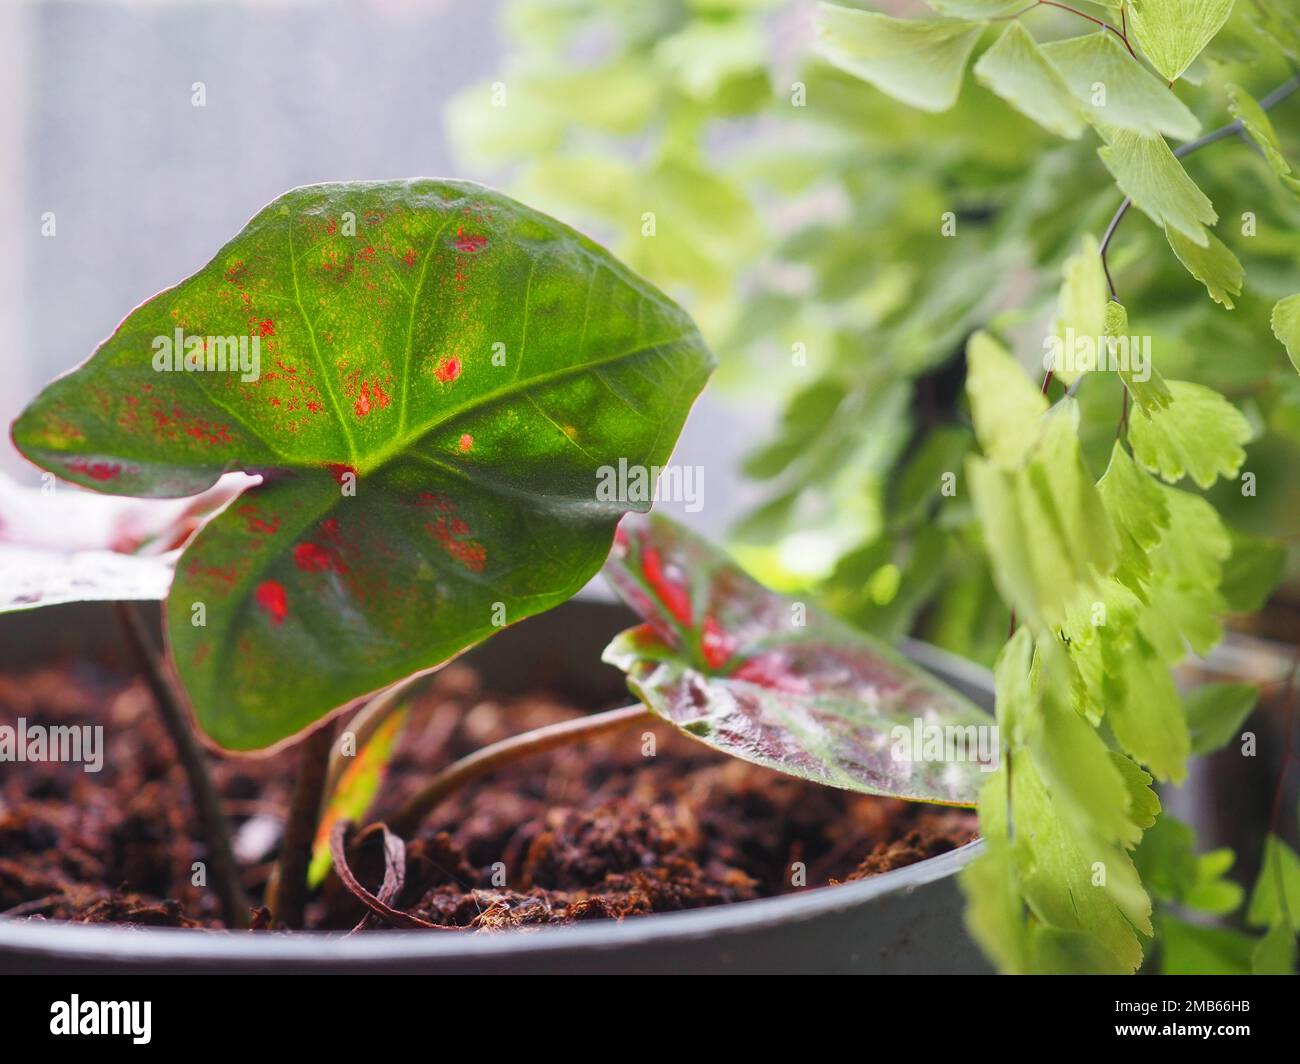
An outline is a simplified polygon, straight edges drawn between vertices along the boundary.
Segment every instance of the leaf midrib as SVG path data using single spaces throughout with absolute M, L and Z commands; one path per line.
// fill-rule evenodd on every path
M 486 393 L 427 422 L 376 453 L 373 458 L 363 460 L 356 452 L 350 434 L 345 437 L 349 444 L 350 467 L 359 475 L 376 472 L 393 460 L 415 449 L 419 442 L 433 432 L 454 422 L 457 418 L 480 411 L 514 395 L 523 393 L 532 386 L 543 386 L 588 372 L 596 372 L 607 366 L 634 359 L 655 351 L 691 341 L 690 331 L 622 352 L 604 359 L 568 366 L 522 379 L 516 379 L 494 391 Z M 220 407 L 250 434 L 264 445 L 282 469 L 318 469 L 329 462 L 326 458 L 296 461 L 273 446 L 250 426 L 237 409 L 223 405 L 199 382 L 195 382 L 204 398 Z M 340 412 L 339 421 L 346 431 L 346 424 Z M 240 468 L 247 470 L 248 466 L 241 462 Z
M 351 463 L 355 467 L 358 461 L 355 442 L 350 426 L 346 419 L 335 392 L 331 375 L 327 370 L 317 342 L 313 323 L 307 314 L 301 296 L 298 279 L 297 263 L 294 251 L 293 227 L 292 218 L 286 228 L 289 248 L 290 272 L 293 288 L 294 301 L 308 333 L 318 370 L 348 447 Z
M 434 432 L 451 424 L 462 417 L 474 414 L 534 387 L 540 387 L 599 369 L 606 366 L 641 357 L 649 353 L 689 341 L 691 333 L 687 332 L 591 362 L 568 366 L 511 382 L 493 391 L 484 393 L 460 406 L 445 412 L 420 426 L 405 436 L 399 436 L 395 441 L 355 467 L 358 475 L 375 472 L 393 460 L 414 450 L 419 442 Z M 319 462 L 303 463 L 311 467 L 319 467 Z
M 410 369 L 413 346 L 415 317 L 422 297 L 430 262 L 440 238 L 450 225 L 454 216 L 450 211 L 442 224 L 437 227 L 425 250 L 415 292 L 410 297 L 410 308 L 408 316 L 407 332 L 403 364 L 401 396 L 401 406 L 399 412 L 399 432 L 405 427 L 410 381 Z
M 386 451 L 383 457 L 366 470 L 371 473 L 393 460 L 414 455 L 433 459 L 416 451 L 414 444 L 438 428 L 465 414 L 474 412 L 510 396 L 530 385 L 561 379 L 608 364 L 636 357 L 689 339 L 689 332 L 676 337 L 641 346 L 595 362 L 566 367 L 520 381 L 514 381 L 495 392 L 479 396 L 471 403 L 457 408 Z M 271 542 L 285 541 L 286 545 L 265 552 L 264 564 L 254 566 L 242 576 L 237 586 L 242 606 L 246 608 L 251 602 L 250 591 L 254 583 L 262 578 L 271 564 L 283 556 L 288 544 L 298 542 L 304 530 L 334 508 L 339 498 L 327 495 L 328 505 L 319 511 L 312 508 L 298 514 L 306 520 L 287 523 L 278 529 Z M 475 480 L 468 472 L 439 461 L 433 460 L 443 471 L 457 473 L 469 480 Z M 218 653 L 224 657 L 228 648 L 224 640 Z M 317 468 L 317 463 L 308 466 L 292 468 Z

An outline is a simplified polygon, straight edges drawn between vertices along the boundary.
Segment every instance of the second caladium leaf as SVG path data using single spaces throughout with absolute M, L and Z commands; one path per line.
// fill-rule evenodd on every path
M 343 704 L 444 661 L 507 624 L 567 600 L 599 568 L 626 503 L 597 497 L 600 466 L 662 464 L 714 362 L 684 311 L 574 230 L 491 190 L 469 183 L 415 180 L 312 186 L 291 191 L 266 207 L 201 271 L 134 310 L 83 366 L 43 391 L 14 425 L 14 441 L 36 463 L 91 488 L 122 494 L 168 496 L 195 493 L 234 468 L 264 477 L 203 528 L 181 559 L 165 611 L 170 648 L 201 725 L 223 747 L 255 750 L 285 740 Z
M 619 635 L 605 651 L 605 660 L 627 672 L 629 685 L 652 711 L 704 743 L 748 761 L 831 786 L 922 801 L 971 806 L 999 755 L 993 718 L 885 646 L 829 616 L 766 590 L 715 548 L 669 520 L 658 516 L 621 524 L 605 573 L 618 592 L 648 623 Z

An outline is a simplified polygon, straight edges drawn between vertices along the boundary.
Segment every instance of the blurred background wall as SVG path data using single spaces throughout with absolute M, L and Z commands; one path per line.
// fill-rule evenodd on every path
M 0 260 L 0 312 L 6 325 L 0 349 L 0 415 L 7 425 L 45 381 L 83 361 L 131 308 L 198 269 L 264 204 L 291 187 L 314 182 L 452 175 L 491 183 L 498 175 L 456 163 L 445 132 L 444 107 L 458 91 L 491 77 L 504 56 L 498 0 L 7 0 L 0 7 L 0 35 L 5 55 L 0 71 L 0 228 L 6 245 Z M 674 461 L 707 466 L 705 507 L 691 522 L 716 534 L 747 505 L 747 490 L 730 471 L 769 415 L 751 403 L 726 405 L 716 397 L 701 402 L 688 426 Z M 0 448 L 0 471 L 34 484 L 38 473 L 14 451 L 6 433 Z M 53 214 L 54 236 L 43 235 Z

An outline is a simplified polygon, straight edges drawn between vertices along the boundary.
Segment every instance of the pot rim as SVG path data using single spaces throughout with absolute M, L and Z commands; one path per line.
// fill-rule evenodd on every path
M 388 960 L 473 960 L 504 955 L 521 958 L 558 949 L 606 950 L 641 944 L 665 944 L 729 932 L 796 923 L 852 909 L 888 893 L 907 892 L 959 872 L 983 852 L 983 840 L 977 839 L 946 853 L 857 882 L 814 888 L 796 894 L 731 903 L 717 907 L 574 925 L 543 925 L 490 934 L 375 930 L 350 938 L 338 932 L 273 932 L 253 935 L 238 932 L 172 928 L 131 928 L 10 920 L 0 921 L 0 955 L 52 956 L 67 959 L 78 957 L 164 963 L 194 959 L 233 962 L 364 962 Z

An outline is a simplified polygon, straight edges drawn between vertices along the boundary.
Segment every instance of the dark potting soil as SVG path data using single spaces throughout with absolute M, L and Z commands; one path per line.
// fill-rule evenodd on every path
M 805 782 L 725 757 L 657 723 L 628 728 L 517 763 L 447 799 L 407 843 L 405 885 L 393 905 L 432 923 L 473 931 L 611 918 L 695 908 L 786 893 L 882 873 L 952 849 L 975 836 L 972 813 L 848 793 Z M 158 926 L 221 927 L 213 890 L 194 883 L 194 864 L 204 860 L 182 774 L 144 683 L 85 665 L 0 676 L 0 722 L 40 726 L 104 724 L 103 770 L 90 774 L 76 763 L 0 763 L 0 912 L 18 918 Z M 369 820 L 382 820 L 425 782 L 433 769 L 509 735 L 573 717 L 577 711 L 546 695 L 496 700 L 482 692 L 478 677 L 464 666 L 450 666 L 414 697 L 393 763 Z M 214 776 L 236 832 L 236 848 L 251 899 L 260 902 L 276 855 L 297 758 L 294 751 L 262 759 L 213 758 Z M 352 929 L 365 913 L 358 901 L 331 875 L 308 909 L 310 927 Z M 375 832 L 355 836 L 350 863 L 361 884 L 376 892 L 385 873 L 382 840 Z

